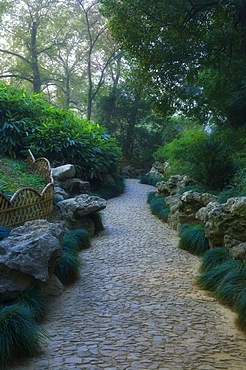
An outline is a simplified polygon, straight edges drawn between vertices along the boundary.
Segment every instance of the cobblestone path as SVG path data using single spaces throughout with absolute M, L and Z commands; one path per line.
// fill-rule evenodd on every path
M 13 369 L 18 370 L 43 370 L 47 369 L 62 370 L 80 369 L 93 370 L 135 370 L 139 369 L 150 370 L 185 370 L 246 369 L 246 337 L 235 328 L 233 314 L 197 288 L 194 283 L 199 264 L 199 259 L 177 248 L 178 239 L 176 234 L 149 212 L 149 208 L 146 202 L 146 195 L 153 187 L 141 184 L 136 180 L 127 180 L 127 190 L 121 197 L 110 200 L 103 214 L 106 230 L 94 238 L 92 248 L 81 253 L 84 262 L 81 271 L 81 278 L 74 286 L 67 288 L 63 296 L 53 300 L 50 308 L 50 312 L 44 325 L 50 336 L 50 343 L 43 350 L 39 357 L 25 360 Z

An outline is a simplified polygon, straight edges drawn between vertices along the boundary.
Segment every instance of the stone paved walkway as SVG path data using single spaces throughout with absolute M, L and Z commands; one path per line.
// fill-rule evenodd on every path
M 49 331 L 50 343 L 43 350 L 39 357 L 26 360 L 12 369 L 17 370 L 43 370 L 47 369 L 62 370 L 80 369 L 93 370 L 135 370 L 139 369 L 150 370 L 177 370 L 194 369 L 205 370 L 226 369 L 231 370 L 246 369 L 246 337 L 234 327 L 233 314 L 194 286 L 194 278 L 197 273 L 199 263 L 197 258 L 177 248 L 178 239 L 176 234 L 149 212 L 149 207 L 146 203 L 146 194 L 155 188 L 141 184 L 136 180 L 127 180 L 127 188 L 125 194 L 118 198 L 110 200 L 103 214 L 106 230 L 93 239 L 93 247 L 81 253 L 84 262 L 81 271 L 81 279 L 73 286 L 68 288 L 62 297 L 54 299 L 50 307 L 51 310 L 43 326 Z

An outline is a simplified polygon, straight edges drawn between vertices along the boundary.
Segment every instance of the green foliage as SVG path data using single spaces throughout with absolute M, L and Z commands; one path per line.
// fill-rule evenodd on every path
M 178 194 L 182 195 L 184 193 L 188 191 L 195 191 L 201 193 L 209 192 L 204 186 L 198 185 L 189 185 L 191 186 L 187 186 L 179 189 Z
M 209 269 L 197 277 L 197 282 L 200 288 L 206 290 L 213 292 L 215 292 L 218 286 L 222 281 L 225 276 L 232 271 L 237 271 L 241 270 L 243 266 L 243 262 L 237 260 L 229 259 L 224 262 Z
M 90 239 L 91 239 L 90 233 L 87 230 L 83 229 L 77 229 L 75 230 L 67 230 L 64 235 L 63 239 L 64 245 L 64 247 L 69 247 L 71 244 L 71 249 L 76 251 L 81 251 L 81 250 L 89 248 L 91 245 Z
M 150 204 L 152 200 L 156 197 L 156 191 L 151 191 L 153 192 L 149 192 L 147 195 L 147 203 Z
M 2 143 L 2 150 L 4 154 L 14 157 L 24 153 L 26 149 L 31 148 L 36 158 L 44 156 L 49 159 L 51 163 L 55 163 L 64 164 L 70 162 L 76 166 L 78 175 L 86 179 L 101 179 L 107 173 L 115 173 L 118 160 L 120 156 L 120 152 L 113 138 L 108 135 L 103 128 L 86 120 L 79 119 L 71 111 L 63 111 L 52 106 L 46 102 L 38 95 L 28 95 L 22 91 L 1 85 L 0 88 L 0 139 Z
M 242 265 L 240 270 L 236 271 L 232 271 L 227 274 L 222 280 L 216 288 L 215 297 L 223 303 L 235 309 L 236 309 L 240 303 L 242 296 L 246 294 L 246 264 Z
M 165 201 L 165 197 L 160 195 L 161 196 L 151 196 L 150 204 L 149 202 L 151 212 L 155 215 L 161 220 L 165 222 L 167 222 L 170 209 L 169 208 Z
M 55 274 L 61 282 L 65 285 L 69 284 L 74 283 L 79 276 L 80 260 L 78 256 L 73 253 L 70 253 L 66 251 L 64 251 L 63 256 L 57 259 L 54 272 Z
M 9 234 L 12 229 L 13 228 L 8 227 L 0 226 L 0 241 L 2 240 L 9 235 Z
M 237 326 L 244 331 L 246 331 L 246 293 L 245 291 L 241 298 L 239 302 L 238 301 L 237 310 L 238 315 L 236 321 Z
M 29 309 L 32 317 L 33 317 L 35 321 L 39 321 L 45 316 L 46 312 L 46 308 L 45 299 L 43 295 L 39 289 L 35 287 L 23 292 L 19 296 L 17 304 L 22 307 Z
M 111 198 L 116 197 L 123 193 L 125 189 L 125 180 L 124 176 L 118 176 L 114 184 L 105 187 L 101 187 L 99 190 L 98 189 L 94 195 L 98 196 L 107 200 Z
M 190 225 L 191 226 L 185 225 L 180 231 L 180 238 L 178 246 L 179 248 L 187 251 L 198 256 L 202 256 L 209 248 L 209 245 L 208 240 L 205 236 L 205 232 L 203 226 L 201 225 L 194 225 L 196 226 Z
M 165 179 L 163 178 L 156 178 L 150 177 L 146 175 L 142 175 L 144 176 L 140 176 L 140 183 L 142 184 L 146 184 L 156 186 L 157 183 L 160 182 L 165 181 Z
M 203 273 L 204 272 L 227 261 L 233 260 L 232 259 L 229 254 L 229 252 L 227 248 L 223 248 L 217 247 L 218 248 L 213 248 L 208 250 L 203 254 L 200 269 Z
M 32 356 L 38 353 L 40 345 L 46 343 L 47 337 L 44 331 L 37 325 L 29 308 L 17 304 L 9 306 L 3 307 L 0 310 L 0 364 L 1 368 L 5 368 L 10 361 L 14 361 L 19 357 L 28 356 Z
M 203 186 L 212 190 L 220 190 L 231 180 L 236 170 L 236 168 L 233 156 L 233 150 L 222 141 L 220 137 L 212 134 L 209 135 L 202 131 L 196 130 L 184 130 L 181 134 L 180 138 L 175 139 L 171 142 L 160 148 L 155 154 L 155 158 L 162 161 L 166 160 L 170 163 L 169 170 L 168 168 L 169 174 L 182 174 L 189 175 Z
M 218 199 L 216 200 L 220 203 L 226 203 L 229 198 L 237 197 L 241 197 L 246 196 L 246 190 L 242 191 L 243 190 L 239 190 L 233 187 L 232 188 L 226 189 L 225 189 L 218 194 Z
M 96 233 L 97 232 L 99 232 L 104 230 L 104 228 L 102 220 L 102 216 L 100 212 L 94 212 L 87 216 L 90 218 L 94 225 Z

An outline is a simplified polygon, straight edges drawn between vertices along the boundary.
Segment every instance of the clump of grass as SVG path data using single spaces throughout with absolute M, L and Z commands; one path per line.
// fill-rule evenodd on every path
M 204 272 L 214 267 L 232 259 L 229 254 L 229 252 L 227 248 L 217 247 L 207 250 L 202 257 L 202 259 L 200 269 L 201 272 Z
M 159 196 L 155 197 L 152 197 L 151 201 L 150 202 L 150 209 L 152 213 L 153 214 L 157 216 L 157 217 L 165 222 L 168 220 L 169 210 L 170 212 L 169 206 L 166 204 L 164 196 Z
M 208 240 L 205 236 L 205 232 L 203 226 L 201 225 L 191 225 L 189 226 L 185 225 L 182 230 L 181 228 L 180 234 L 180 238 L 178 246 L 179 248 L 187 251 L 194 255 L 201 256 L 209 249 L 209 245 Z
M 18 305 L 25 308 L 29 309 L 31 314 L 36 321 L 40 321 L 45 315 L 46 311 L 45 299 L 40 290 L 39 288 L 33 287 L 21 293 L 18 299 Z
M 195 191 L 201 193 L 207 192 L 207 190 L 204 186 L 198 185 L 194 185 L 196 184 L 192 185 L 191 185 L 183 187 L 179 189 L 178 194 L 182 195 L 184 193 L 188 191 Z
M 229 306 L 235 309 L 237 309 L 239 303 L 243 295 L 246 294 L 246 265 L 242 264 L 241 270 L 232 271 L 227 274 L 221 281 L 217 287 L 215 293 L 215 297 L 219 300 L 224 304 Z
M 111 198 L 116 197 L 123 193 L 125 189 L 125 177 L 123 176 L 118 176 L 115 182 L 115 184 L 105 187 L 103 187 L 97 191 L 96 192 L 94 195 L 96 195 L 107 200 Z
M 237 304 L 237 311 L 238 317 L 237 315 L 236 323 L 239 329 L 246 331 L 246 292 L 245 290 Z
M 222 281 L 225 276 L 232 271 L 236 271 L 241 269 L 243 265 L 243 262 L 238 260 L 230 259 L 228 260 L 227 260 L 223 263 L 209 269 L 197 277 L 197 282 L 200 288 L 204 290 L 208 290 L 209 291 L 214 292 Z
M 29 308 L 16 304 L 14 305 L 0 308 L 0 364 L 2 369 L 6 367 L 9 362 L 15 360 L 20 357 L 27 356 L 32 356 L 37 354 L 41 345 L 46 343 L 47 337 L 45 331 L 41 329 L 35 321 L 32 315 Z
M 61 282 L 62 284 L 66 285 L 74 283 L 77 279 L 79 277 L 80 261 L 79 257 L 76 255 L 65 251 L 61 257 L 57 259 L 54 272 L 55 274 Z
M 9 235 L 9 234 L 12 229 L 13 228 L 8 227 L 0 226 L 0 241 L 2 240 Z
M 66 250 L 67 246 L 69 249 L 71 246 L 71 250 L 74 250 L 74 252 L 89 248 L 91 245 L 90 239 L 91 239 L 90 233 L 87 230 L 83 229 L 77 229 L 75 230 L 67 230 L 64 235 L 63 240 L 65 248 Z
M 97 232 L 99 232 L 104 230 L 104 228 L 102 220 L 102 216 L 100 212 L 93 212 L 95 213 L 91 213 L 88 217 L 90 218 L 94 225 L 96 233 Z
M 150 204 L 152 200 L 156 197 L 156 192 L 154 191 L 152 191 L 148 193 L 147 196 L 147 203 Z
M 140 176 L 140 183 L 142 184 L 146 184 L 156 186 L 156 185 L 158 182 L 167 181 L 163 178 L 154 178 L 144 175 L 142 176 Z

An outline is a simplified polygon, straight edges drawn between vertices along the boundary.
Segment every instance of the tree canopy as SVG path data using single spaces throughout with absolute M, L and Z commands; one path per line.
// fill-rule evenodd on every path
M 130 57 L 138 64 L 141 78 L 149 85 L 149 95 L 154 97 L 158 109 L 164 113 L 168 108 L 173 107 L 204 118 L 212 115 L 222 122 L 226 120 L 234 127 L 245 125 L 246 121 L 246 82 L 245 78 L 246 66 L 245 60 L 246 52 L 246 0 L 164 0 L 160 1 L 152 0 L 130 0 L 126 1 L 108 0 L 100 0 L 102 10 L 109 18 L 109 25 L 115 38 L 128 52 Z

